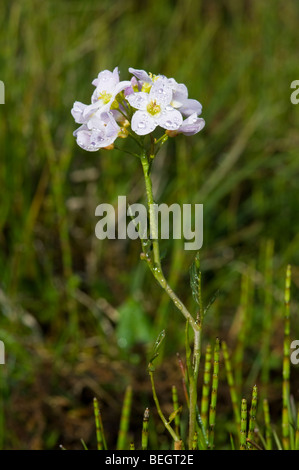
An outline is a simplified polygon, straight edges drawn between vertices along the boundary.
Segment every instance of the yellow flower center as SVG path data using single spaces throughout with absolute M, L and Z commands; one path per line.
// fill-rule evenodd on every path
M 156 102 L 156 100 L 153 100 L 152 102 L 151 100 L 147 106 L 147 112 L 153 116 L 154 116 L 160 113 L 161 111 L 161 107 Z
M 152 84 L 150 83 L 145 82 L 142 86 L 141 91 L 146 93 L 150 93 L 149 92 L 152 86 Z
M 103 92 L 99 94 L 98 100 L 102 100 L 104 104 L 105 104 L 109 103 L 110 99 L 111 101 L 112 95 L 108 93 L 105 91 L 103 91 Z

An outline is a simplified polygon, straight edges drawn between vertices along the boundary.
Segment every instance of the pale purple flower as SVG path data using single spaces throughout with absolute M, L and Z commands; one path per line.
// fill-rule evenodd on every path
M 75 102 L 72 114 L 75 118 L 79 116 L 80 122 L 84 123 L 92 115 L 99 110 L 104 113 L 109 111 L 117 95 L 122 91 L 131 86 L 131 81 L 119 81 L 119 72 L 117 66 L 113 71 L 105 70 L 99 73 L 97 78 L 92 81 L 92 84 L 96 87 L 92 95 L 90 105 L 82 105 L 82 103 Z
M 145 135 L 150 133 L 158 126 L 170 130 L 175 130 L 179 128 L 183 121 L 181 113 L 173 108 L 170 104 L 172 97 L 172 89 L 170 86 L 166 77 L 159 77 L 153 84 L 149 92 L 138 92 L 127 96 L 127 99 L 130 105 L 137 110 L 132 117 L 131 127 L 134 132 L 139 135 Z
M 196 113 L 194 113 L 185 119 L 181 125 L 177 130 L 167 132 L 170 137 L 174 137 L 176 135 L 181 133 L 187 136 L 190 136 L 195 134 L 199 132 L 203 129 L 205 125 L 205 121 L 203 118 L 199 118 Z
M 118 136 L 120 129 L 116 122 L 111 113 L 107 112 L 98 115 L 93 116 L 87 123 L 83 123 L 73 134 L 76 138 L 77 144 L 85 150 L 90 151 L 96 151 L 102 148 L 108 147 L 110 145 L 115 141 Z
M 132 68 L 130 66 L 129 71 L 131 73 L 139 80 L 143 83 L 146 83 L 153 84 L 153 77 L 155 77 L 151 74 L 148 74 L 146 71 Z

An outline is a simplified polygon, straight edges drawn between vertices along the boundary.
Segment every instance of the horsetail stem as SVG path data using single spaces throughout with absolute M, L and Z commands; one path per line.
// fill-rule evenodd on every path
M 218 389 L 218 385 L 219 363 L 220 343 L 217 337 L 214 349 L 214 353 L 213 376 L 212 383 L 211 400 L 209 418 L 209 439 L 210 447 L 213 448 L 214 442 L 214 434 L 216 414 L 217 395 Z
M 175 431 L 178 436 L 180 436 L 180 413 L 178 412 L 179 408 L 178 396 L 177 389 L 175 385 L 173 385 L 172 388 L 172 396 L 174 412 L 176 412 L 174 420 L 175 427 Z
M 244 272 L 242 276 L 241 287 L 241 295 L 239 311 L 239 318 L 240 324 L 238 338 L 238 342 L 236 346 L 235 355 L 235 382 L 238 392 L 240 393 L 242 382 L 242 375 L 243 363 L 244 351 L 246 340 L 246 335 L 249 328 L 249 305 L 250 285 L 250 281 L 249 268 L 245 274 Z
M 247 402 L 245 398 L 243 398 L 241 404 L 241 413 L 240 432 L 240 450 L 246 450 L 246 443 L 247 423 Z
M 135 450 L 135 446 L 134 442 L 131 442 L 130 445 L 130 450 Z
M 257 388 L 256 384 L 253 388 L 252 394 L 251 409 L 250 407 L 249 419 L 248 440 L 249 440 L 248 445 L 248 449 L 251 450 L 253 449 L 253 444 L 252 446 L 251 441 L 254 441 L 255 429 L 256 420 L 257 400 Z
M 146 408 L 144 413 L 143 420 L 142 432 L 141 443 L 142 450 L 147 450 L 148 446 L 149 428 L 149 408 Z
M 266 450 L 272 450 L 272 434 L 270 418 L 269 405 L 268 400 L 265 398 L 263 401 L 263 407 L 264 415 L 265 427 L 266 447 L 267 445 Z
M 210 390 L 211 372 L 212 347 L 209 343 L 206 348 L 205 364 L 204 368 L 203 385 L 202 389 L 201 410 L 201 417 L 204 428 L 207 432 L 208 420 L 209 397 Z
M 261 352 L 262 361 L 261 380 L 263 384 L 263 389 L 265 389 L 269 383 L 269 360 L 268 360 L 270 353 L 270 343 L 272 331 L 271 328 L 273 320 L 272 313 L 273 296 L 272 294 L 273 272 L 273 260 L 274 244 L 273 240 L 267 240 L 265 250 L 265 259 L 264 276 L 265 280 L 264 301 L 264 305 L 263 326 L 262 324 L 263 334 Z
M 121 415 L 119 431 L 118 435 L 117 444 L 116 446 L 118 450 L 123 450 L 126 448 L 126 444 L 127 434 L 129 426 L 129 421 L 131 409 L 132 401 L 132 388 L 129 384 L 126 389 Z
M 222 344 L 222 348 L 227 379 L 229 387 L 235 420 L 238 427 L 240 424 L 240 412 L 238 403 L 239 403 L 232 370 L 232 367 L 228 350 L 227 345 L 225 341 L 223 341 Z
M 282 373 L 283 377 L 282 394 L 282 437 L 283 447 L 286 451 L 290 449 L 290 440 L 289 417 L 289 408 L 290 386 L 290 298 L 291 276 L 291 266 L 288 264 L 286 272 L 285 286 L 284 299 L 285 308 L 284 315 L 284 333 L 283 356 L 283 369 Z
M 98 450 L 107 450 L 106 440 L 105 439 L 103 426 L 102 422 L 101 415 L 98 403 L 98 400 L 94 397 L 93 401 L 94 409 L 94 413 L 96 429 L 97 447 Z

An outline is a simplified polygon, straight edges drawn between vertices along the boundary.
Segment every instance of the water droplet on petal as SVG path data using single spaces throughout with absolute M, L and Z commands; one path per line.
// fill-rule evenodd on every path
M 140 121 L 138 124 L 138 128 L 140 129 L 144 129 L 146 126 L 145 122 L 144 121 Z

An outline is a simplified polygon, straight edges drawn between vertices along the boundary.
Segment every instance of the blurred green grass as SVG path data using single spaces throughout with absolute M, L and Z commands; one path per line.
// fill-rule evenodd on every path
M 207 317 L 207 334 L 228 336 L 240 299 L 241 275 L 249 269 L 255 290 L 249 350 L 255 352 L 263 317 L 264 259 L 267 240 L 274 242 L 273 328 L 281 328 L 278 320 L 286 263 L 293 265 L 293 284 L 299 287 L 298 146 L 299 109 L 290 102 L 290 83 L 298 77 L 297 39 L 298 33 L 299 6 L 296 2 L 222 1 L 168 0 L 162 1 L 57 1 L 13 0 L 2 3 L 0 38 L 0 78 L 5 84 L 6 102 L 0 109 L 1 166 L 0 252 L 1 282 L 0 290 L 1 334 L 6 344 L 7 364 L 2 370 L 1 446 L 13 446 L 13 439 L 5 431 L 5 408 L 10 396 L 23 380 L 33 381 L 40 366 L 39 348 L 51 350 L 53 364 L 61 357 L 73 364 L 89 339 L 98 338 L 93 353 L 137 363 L 163 326 L 167 328 L 166 355 L 172 355 L 183 346 L 184 323 L 155 284 L 140 259 L 138 242 L 95 239 L 95 207 L 102 202 L 117 203 L 117 195 L 127 195 L 130 202 L 142 201 L 144 192 L 139 162 L 116 151 L 89 154 L 77 147 L 72 134 L 76 126 L 70 113 L 74 100 L 89 102 L 93 80 L 101 70 L 119 67 L 122 79 L 127 79 L 129 66 L 167 75 L 188 86 L 189 95 L 202 103 L 206 126 L 200 134 L 191 138 L 179 137 L 168 142 L 152 169 L 157 202 L 204 203 L 204 243 L 201 254 L 205 303 L 218 288 L 221 294 Z M 189 306 L 192 302 L 188 271 L 195 253 L 184 251 L 181 241 L 171 241 L 163 243 L 165 269 L 172 285 Z M 298 316 L 295 312 L 293 335 L 298 337 Z M 294 289 L 292 300 L 297 307 L 299 289 Z M 135 320 L 130 322 L 132 308 Z

